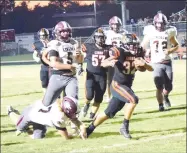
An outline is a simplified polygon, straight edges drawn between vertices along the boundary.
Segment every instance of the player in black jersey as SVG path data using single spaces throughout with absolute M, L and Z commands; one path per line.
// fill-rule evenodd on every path
M 109 103 L 108 106 L 103 113 L 99 114 L 96 118 L 90 125 L 87 129 L 87 136 L 89 136 L 94 130 L 94 129 L 106 120 L 115 116 L 116 113 L 122 109 L 125 104 L 124 119 L 123 124 L 120 130 L 120 133 L 125 137 L 130 139 L 131 137 L 130 133 L 129 132 L 129 121 L 135 107 L 138 102 L 138 97 L 136 96 L 131 88 L 137 69 L 152 71 L 153 69 L 143 58 L 144 54 L 143 49 L 139 47 L 139 42 L 137 37 L 133 34 L 126 34 L 122 41 L 122 45 L 120 48 L 114 47 L 110 48 L 109 54 L 117 59 L 117 62 L 115 63 L 114 70 L 115 70 L 113 79 L 111 85 L 110 89 L 111 87 L 112 98 Z
M 38 32 L 38 34 L 39 40 L 35 42 L 34 41 L 33 48 L 34 52 L 33 53 L 33 59 L 38 63 L 42 62 L 40 72 L 40 78 L 43 90 L 45 92 L 46 89 L 48 85 L 49 79 L 49 66 L 42 60 L 42 56 L 43 50 L 45 50 L 47 48 L 47 44 L 50 40 L 49 39 L 49 31 L 45 28 L 41 28 Z
M 90 104 L 91 101 L 94 97 L 94 102 L 92 106 L 92 109 L 90 115 L 90 119 L 93 119 L 99 108 L 101 103 L 103 100 L 103 96 L 105 92 L 106 88 L 107 69 L 102 66 L 102 62 L 109 57 L 109 48 L 112 46 L 109 46 L 105 45 L 105 40 L 106 38 L 102 29 L 101 30 L 100 28 L 95 31 L 93 38 L 95 42 L 94 44 L 82 44 L 82 51 L 86 53 L 86 60 L 87 64 L 86 73 L 86 85 L 85 90 L 86 100 L 84 108 L 82 110 L 82 116 L 86 117 Z

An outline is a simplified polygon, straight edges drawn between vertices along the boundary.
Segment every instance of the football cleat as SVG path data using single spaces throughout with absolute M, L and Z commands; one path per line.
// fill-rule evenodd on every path
M 166 108 L 172 107 L 171 106 L 171 104 L 169 99 L 168 96 L 164 96 L 164 104 Z
M 159 104 L 159 111 L 161 112 L 165 110 L 163 104 Z
M 10 115 L 10 113 L 14 112 L 15 113 L 19 115 L 20 115 L 19 111 L 15 109 L 11 106 L 7 106 L 7 114 Z
M 133 138 L 132 137 L 129 132 L 128 127 L 126 127 L 123 125 L 120 129 L 120 134 L 124 136 L 125 138 L 129 139 Z

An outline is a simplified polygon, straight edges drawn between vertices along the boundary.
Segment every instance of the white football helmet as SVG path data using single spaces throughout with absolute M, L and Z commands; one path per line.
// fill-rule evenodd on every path
M 167 17 L 162 13 L 160 12 L 156 14 L 153 19 L 153 23 L 155 27 L 158 31 L 164 31 L 167 24 L 168 24 Z
M 72 29 L 70 25 L 65 21 L 61 21 L 58 23 L 57 24 L 54 29 L 54 32 L 56 39 L 61 40 L 67 42 L 65 41 L 69 41 L 69 40 L 72 36 Z
M 120 18 L 116 16 L 114 16 L 109 20 L 109 24 L 110 28 L 116 32 L 118 32 L 119 31 L 121 26 L 122 26 L 122 22 Z

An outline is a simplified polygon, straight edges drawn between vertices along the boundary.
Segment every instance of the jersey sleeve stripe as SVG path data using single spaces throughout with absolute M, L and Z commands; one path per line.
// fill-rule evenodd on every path
M 111 49 L 114 53 L 114 55 L 113 56 L 117 59 L 120 55 L 120 54 L 119 50 L 115 47 L 111 48 Z

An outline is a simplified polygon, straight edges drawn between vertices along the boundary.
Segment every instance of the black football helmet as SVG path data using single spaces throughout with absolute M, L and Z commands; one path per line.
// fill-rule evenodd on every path
M 40 40 L 44 40 L 49 39 L 49 30 L 45 28 L 41 28 L 38 32 L 37 34 Z
M 94 32 L 93 38 L 96 45 L 97 43 L 97 45 L 102 47 L 105 43 L 106 37 L 104 33 L 103 29 L 99 28 Z
M 125 34 L 122 38 L 122 42 L 121 40 L 122 45 L 122 49 L 123 48 L 125 52 L 129 52 L 134 55 L 140 57 L 143 55 L 143 49 L 140 45 L 140 41 L 138 37 L 134 34 L 132 33 L 127 33 L 129 34 Z
M 63 99 L 62 103 L 61 104 L 62 110 L 67 117 L 71 119 L 73 119 L 77 118 L 77 113 L 78 109 L 77 104 L 77 99 L 74 98 L 69 96 L 65 96 Z

